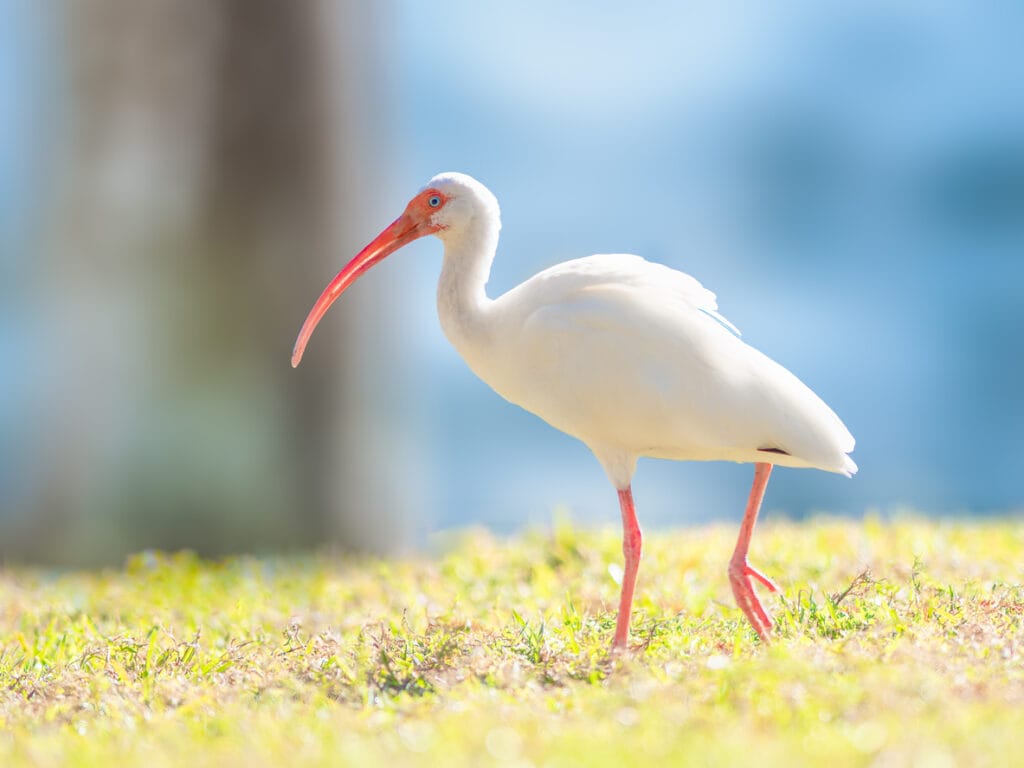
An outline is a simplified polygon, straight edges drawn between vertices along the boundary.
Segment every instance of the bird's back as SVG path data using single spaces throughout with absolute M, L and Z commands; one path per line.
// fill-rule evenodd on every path
M 541 417 L 557 428 L 582 440 L 603 460 L 602 451 L 611 450 L 629 455 L 686 460 L 768 461 L 781 465 L 813 467 L 849 475 L 857 470 L 849 454 L 855 441 L 834 412 L 793 374 L 741 340 L 735 328 L 718 313 L 714 294 L 689 275 L 628 255 L 599 255 L 563 263 L 538 274 L 494 302 L 489 344 L 461 351 L 472 369 L 504 397 Z

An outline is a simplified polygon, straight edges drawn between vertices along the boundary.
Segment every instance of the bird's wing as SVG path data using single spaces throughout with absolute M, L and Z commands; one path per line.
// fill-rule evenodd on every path
M 505 316 L 500 326 L 508 331 L 501 347 L 509 351 L 507 366 L 500 361 L 485 370 L 473 369 L 502 395 L 590 445 L 599 440 L 633 445 L 648 440 L 663 445 L 676 441 L 674 423 L 707 424 L 707 431 L 719 432 L 722 423 L 737 416 L 726 409 L 714 420 L 716 391 L 731 391 L 728 379 L 743 367 L 747 347 L 718 314 L 714 294 L 692 277 L 630 255 L 607 254 L 562 263 L 531 278 L 496 301 L 497 314 Z M 707 433 L 705 439 L 714 443 L 715 436 Z
M 738 338 L 717 311 L 714 294 L 692 277 L 630 255 L 600 255 L 568 262 L 538 274 L 498 300 L 509 333 L 503 344 L 509 355 L 478 373 L 499 393 L 594 448 L 597 444 L 627 447 L 636 454 L 668 458 L 761 460 L 760 450 L 783 450 L 787 456 L 772 457 L 779 462 L 849 473 L 857 469 L 845 454 L 853 449 L 853 439 L 832 410 L 790 372 Z
M 737 336 L 741 335 L 740 331 L 719 312 L 715 294 L 704 286 L 694 277 L 632 254 L 599 254 L 562 263 L 543 271 L 525 283 L 549 301 L 541 301 L 538 306 L 563 300 L 567 294 L 611 284 L 638 288 L 669 302 L 682 302 L 703 313 Z

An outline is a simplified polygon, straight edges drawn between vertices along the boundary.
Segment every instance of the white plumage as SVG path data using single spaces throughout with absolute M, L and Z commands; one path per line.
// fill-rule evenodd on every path
M 474 372 L 502 396 L 585 443 L 597 457 L 620 494 L 626 537 L 627 566 L 615 645 L 625 645 L 631 599 L 641 543 L 629 485 L 640 456 L 681 460 L 722 460 L 759 463 L 759 473 L 730 572 L 738 602 L 763 640 L 767 638 L 771 624 L 750 585 L 750 576 L 773 588 L 771 582 L 746 564 L 746 548 L 771 466 L 811 467 L 852 476 L 858 468 L 848 455 L 854 448 L 854 438 L 833 411 L 793 374 L 742 340 L 737 329 L 719 313 L 715 295 L 690 276 L 631 254 L 593 255 L 553 266 L 491 301 L 484 291 L 501 230 L 497 199 L 481 184 L 467 175 L 450 173 L 433 177 L 398 219 L 343 269 L 316 303 L 296 343 L 293 364 L 297 364 L 313 328 L 330 304 L 365 270 L 394 250 L 417 237 L 434 233 L 445 243 L 444 261 L 438 288 L 438 311 L 443 331 Z

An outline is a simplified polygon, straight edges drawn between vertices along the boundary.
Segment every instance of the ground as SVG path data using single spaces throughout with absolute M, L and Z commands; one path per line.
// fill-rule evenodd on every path
M 965 523 L 870 519 L 767 523 L 756 533 L 750 561 L 777 579 L 783 595 L 765 597 L 778 622 L 773 645 L 763 646 L 732 602 L 725 568 L 736 531 L 733 525 L 648 534 L 640 575 L 631 653 L 622 658 L 609 656 L 622 553 L 616 532 L 580 532 L 566 523 L 509 540 L 473 531 L 437 541 L 438 555 L 392 561 L 334 556 L 207 562 L 188 554 L 139 554 L 119 570 L 59 574 L 13 567 L 0 571 L 0 766 L 323 766 L 526 766 L 725 765 L 932 766 L 1024 764 L 1019 745 L 1024 721 L 1024 522 L 1007 519 Z

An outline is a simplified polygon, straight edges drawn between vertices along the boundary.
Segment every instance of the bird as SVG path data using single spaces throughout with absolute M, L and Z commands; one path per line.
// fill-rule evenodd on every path
M 502 223 L 496 196 L 470 175 L 448 172 L 435 175 L 408 203 L 402 214 L 340 270 L 315 302 L 299 332 L 290 361 L 297 368 L 313 332 L 331 305 L 365 272 L 402 246 L 427 235 L 439 237 L 445 249 L 437 291 L 437 309 L 442 331 L 473 372 L 501 396 L 584 443 L 596 457 L 617 492 L 623 527 L 623 574 L 612 651 L 627 650 L 632 606 L 642 551 L 642 535 L 632 494 L 632 480 L 639 457 L 688 461 L 728 461 L 754 464 L 754 479 L 727 573 L 735 601 L 763 644 L 769 644 L 774 626 L 753 585 L 778 593 L 777 584 L 748 562 L 750 542 L 773 466 L 814 468 L 851 477 L 858 469 L 851 457 L 855 439 L 834 411 L 790 371 L 742 340 L 740 333 L 719 311 L 715 295 L 692 276 L 632 254 L 599 254 L 567 261 L 544 270 L 495 299 L 488 297 L 486 289 Z

